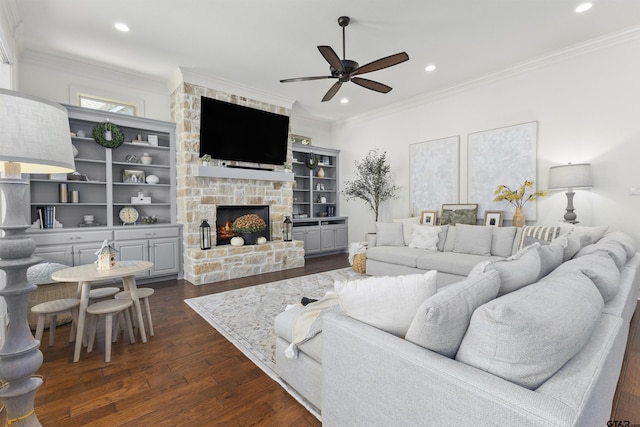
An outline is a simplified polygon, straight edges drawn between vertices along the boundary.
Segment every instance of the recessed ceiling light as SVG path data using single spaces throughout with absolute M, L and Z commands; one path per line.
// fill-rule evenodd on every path
M 114 25 L 116 29 L 122 32 L 126 32 L 130 31 L 130 29 L 126 24 L 118 22 Z
M 339 101 L 343 104 L 345 104 L 349 103 L 349 99 L 345 98 L 343 98 Z
M 436 68 L 436 66 L 432 64 L 425 66 L 425 71 L 430 72 L 435 70 Z
M 592 8 L 593 7 L 593 3 L 587 2 L 579 5 L 575 10 L 577 13 L 581 13 L 586 11 Z

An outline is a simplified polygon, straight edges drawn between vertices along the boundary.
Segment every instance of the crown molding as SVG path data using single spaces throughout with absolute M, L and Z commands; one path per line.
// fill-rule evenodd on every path
M 155 76 L 142 73 L 133 72 L 129 69 L 118 67 L 111 64 L 88 60 L 87 58 L 80 58 L 60 56 L 33 50 L 26 50 L 20 54 L 19 62 L 24 64 L 28 64 L 39 67 L 50 68 L 68 74 L 78 75 L 83 77 L 90 76 L 94 79 L 131 87 L 138 89 L 143 88 L 150 91 L 159 92 L 166 92 L 166 80 Z
M 184 67 L 180 67 L 170 78 L 170 91 L 172 92 L 181 84 L 185 82 L 195 84 L 204 87 L 222 91 L 232 94 L 286 108 L 291 111 L 293 104 L 295 100 L 272 93 L 234 82 L 216 77 Z
M 408 99 L 352 117 L 334 122 L 334 126 L 355 122 L 375 119 L 410 108 L 435 102 L 467 90 L 507 79 L 546 67 L 603 49 L 630 42 L 640 40 L 640 26 L 636 26 L 570 46 L 514 65 L 510 67 L 450 86 L 443 89 L 417 95 Z

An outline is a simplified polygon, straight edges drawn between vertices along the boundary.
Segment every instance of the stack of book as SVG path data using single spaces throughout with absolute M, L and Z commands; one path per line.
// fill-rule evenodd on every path
M 46 206 L 37 208 L 38 216 L 40 223 L 40 228 L 50 229 L 51 228 L 55 228 L 56 221 L 55 210 L 55 206 Z

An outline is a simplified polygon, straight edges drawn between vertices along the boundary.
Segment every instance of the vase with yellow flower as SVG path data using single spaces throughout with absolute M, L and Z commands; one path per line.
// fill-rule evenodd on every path
M 543 190 L 539 190 L 535 191 L 533 188 L 534 181 L 525 180 L 523 184 L 515 191 L 504 185 L 499 185 L 496 189 L 494 193 L 495 196 L 494 201 L 506 201 L 515 206 L 515 213 L 513 219 L 513 225 L 517 227 L 521 227 L 525 225 L 526 219 L 523 210 L 526 203 L 534 200 L 538 197 L 542 197 L 547 195 L 547 192 Z

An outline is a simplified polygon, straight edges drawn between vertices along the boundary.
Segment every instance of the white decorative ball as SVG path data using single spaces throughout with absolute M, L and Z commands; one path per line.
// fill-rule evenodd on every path
M 146 178 L 146 182 L 150 184 L 155 184 L 159 183 L 159 178 L 155 175 L 148 175 Z
M 240 246 L 244 245 L 244 240 L 242 237 L 236 236 L 231 239 L 230 244 L 233 246 Z
M 259 244 L 264 244 L 268 241 L 267 240 L 265 237 L 261 236 L 262 237 L 258 237 L 256 241 L 258 245 Z

